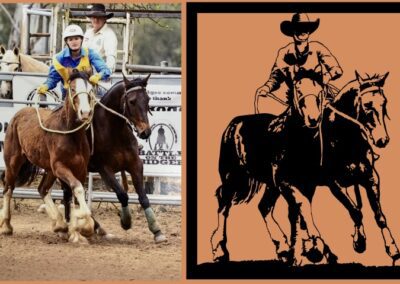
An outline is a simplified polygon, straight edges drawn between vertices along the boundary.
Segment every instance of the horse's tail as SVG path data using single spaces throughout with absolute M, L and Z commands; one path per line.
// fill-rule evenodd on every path
M 32 183 L 40 172 L 40 168 L 36 166 L 27 160 L 26 160 L 24 164 L 22 166 L 16 178 L 15 185 L 16 186 L 28 185 Z
M 264 185 L 249 174 L 246 162 L 246 158 L 245 147 L 242 142 L 240 135 L 240 129 L 243 125 L 242 117 L 236 117 L 231 122 L 223 133 L 220 150 L 219 169 L 223 189 L 229 191 L 229 193 L 225 195 L 232 197 L 232 201 L 236 204 L 243 203 L 243 202 L 248 203 L 260 189 Z

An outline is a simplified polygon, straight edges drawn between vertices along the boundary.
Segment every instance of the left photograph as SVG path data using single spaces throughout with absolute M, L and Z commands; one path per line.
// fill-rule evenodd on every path
M 180 280 L 182 272 L 181 203 L 181 4 L 124 4 L 118 3 L 96 4 L 16 3 L 12 4 L 0 4 L 0 142 L 0 267 L 0 281 L 30 280 Z

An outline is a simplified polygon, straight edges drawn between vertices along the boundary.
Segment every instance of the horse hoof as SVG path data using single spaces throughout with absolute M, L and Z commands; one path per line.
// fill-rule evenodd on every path
M 102 238 L 109 241 L 110 240 L 112 240 L 116 238 L 115 235 L 108 233 L 104 235 L 103 234 Z
M 41 204 L 37 210 L 37 212 L 42 213 L 46 213 L 46 204 Z
M 282 251 L 278 253 L 277 252 L 278 260 L 283 262 L 284 263 L 289 265 L 293 265 L 294 261 L 294 251 L 291 249 L 289 250 Z
M 229 262 L 229 255 L 225 255 L 227 254 L 221 256 L 215 257 L 213 259 L 214 262 L 222 263 Z
M 131 229 L 132 225 L 132 223 L 131 218 L 122 219 L 121 217 L 120 222 L 121 226 L 124 230 L 128 230 Z
M 317 263 L 321 261 L 322 260 L 324 256 L 323 252 L 324 244 L 321 238 L 317 237 L 318 238 L 311 238 L 308 240 L 304 241 L 304 247 L 303 254 L 307 259 L 313 263 Z
M 155 243 L 159 243 L 166 242 L 167 240 L 166 236 L 163 234 L 161 233 L 163 232 L 158 232 L 154 237 Z
M 358 239 L 353 241 L 353 247 L 354 251 L 358 253 L 362 253 L 365 252 L 366 248 L 366 238 L 364 237 L 359 235 L 359 237 Z
M 0 232 L 0 234 L 5 235 L 12 235 L 13 233 L 13 229 L 10 229 L 8 228 Z
M 396 265 L 396 261 L 400 259 L 400 253 L 398 253 L 394 255 L 393 254 L 392 259 L 393 261 L 392 266 L 395 266 Z
M 64 240 L 68 240 L 68 233 L 66 232 L 57 232 L 57 234 L 60 238 Z

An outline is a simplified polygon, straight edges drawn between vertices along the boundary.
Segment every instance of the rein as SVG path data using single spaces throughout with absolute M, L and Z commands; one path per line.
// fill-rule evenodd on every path
M 86 93 L 92 100 L 91 101 L 93 102 L 90 107 L 92 112 L 92 114 L 88 120 L 84 122 L 79 126 L 73 129 L 64 131 L 52 129 L 45 127 L 42 122 L 39 111 L 39 106 L 38 108 L 39 102 L 39 96 L 37 96 L 37 99 L 35 103 L 35 107 L 39 123 L 42 130 L 52 133 L 67 135 L 68 134 L 74 133 L 85 127 L 86 127 L 86 129 L 90 127 L 93 119 L 94 112 L 94 108 L 96 103 L 96 99 L 94 94 L 91 91 L 90 93 L 82 92 L 78 93 L 73 96 L 72 97 L 71 92 L 69 88 L 69 98 L 75 112 L 76 112 L 76 110 L 73 103 L 73 99 L 78 95 L 82 93 Z

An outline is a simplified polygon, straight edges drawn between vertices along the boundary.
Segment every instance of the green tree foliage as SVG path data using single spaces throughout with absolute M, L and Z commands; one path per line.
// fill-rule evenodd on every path
M 139 23 L 135 23 L 135 32 L 133 40 L 133 60 L 135 64 L 154 65 L 159 65 L 161 61 L 167 61 L 169 66 L 181 66 L 181 20 L 177 19 L 164 19 L 160 20 L 156 23 L 154 20 L 146 19 L 142 19 Z
M 12 26 L 11 22 L 9 18 L 2 8 L 0 8 L 0 32 L 1 30 L 0 37 L 0 44 L 2 44 L 7 47 L 8 42 L 10 33 L 12 28 Z M 16 5 L 14 4 L 3 4 L 3 7 L 12 15 L 13 15 Z

